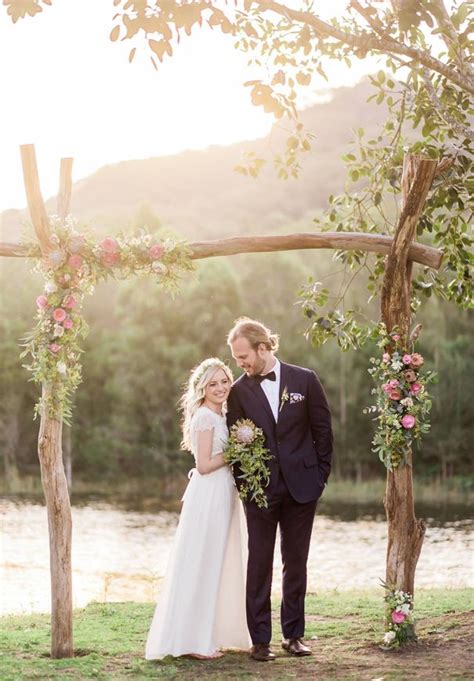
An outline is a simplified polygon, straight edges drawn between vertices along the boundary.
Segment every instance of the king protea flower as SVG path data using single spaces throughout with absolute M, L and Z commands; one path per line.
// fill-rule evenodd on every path
M 256 434 L 254 424 L 250 421 L 246 420 L 236 429 L 236 436 L 238 441 L 243 444 L 250 444 L 254 439 Z

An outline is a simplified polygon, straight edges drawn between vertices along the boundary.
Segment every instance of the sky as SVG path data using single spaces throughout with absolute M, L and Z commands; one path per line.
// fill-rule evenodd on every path
M 2 102 L 0 132 L 0 210 L 25 207 L 25 201 L 19 146 L 31 143 L 35 145 L 42 192 L 44 199 L 56 194 L 59 180 L 59 162 L 61 157 L 74 156 L 73 181 L 89 175 L 102 166 L 124 160 L 174 154 L 186 149 L 204 148 L 214 144 L 225 144 L 265 136 L 273 123 L 273 118 L 251 104 L 245 81 L 262 75 L 251 71 L 247 64 L 248 57 L 234 48 L 232 39 L 216 31 L 203 32 L 197 29 L 177 47 L 172 58 L 166 59 L 156 72 L 143 49 L 129 65 L 130 41 L 112 43 L 109 39 L 114 11 L 112 0 L 54 0 L 53 4 L 35 17 L 12 23 L 4 7 L 0 5 L 0 94 Z M 374 65 L 363 61 L 355 64 L 351 70 L 336 63 L 330 73 L 330 87 L 353 84 Z M 327 89 L 328 84 L 322 79 L 314 79 L 316 99 L 319 89 Z M 346 0 L 333 0 L 324 5 L 343 10 Z

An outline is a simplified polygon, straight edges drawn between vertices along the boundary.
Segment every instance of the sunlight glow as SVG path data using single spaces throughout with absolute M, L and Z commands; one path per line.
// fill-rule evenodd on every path
M 1 170 L 0 210 L 24 207 L 25 201 L 19 153 L 19 144 L 35 143 L 44 198 L 55 194 L 57 190 L 60 157 L 67 156 L 75 157 L 73 181 L 90 174 L 102 166 L 124 160 L 174 154 L 185 149 L 205 148 L 210 145 L 225 145 L 266 135 L 274 122 L 272 118 L 253 106 L 243 82 L 259 76 L 247 66 L 247 56 L 233 48 L 232 40 L 216 31 L 195 31 L 189 39 L 182 41 L 172 58 L 165 60 L 157 73 L 146 56 L 138 53 L 132 65 L 128 63 L 129 42 L 110 43 L 109 36 L 112 25 L 113 7 L 110 0 L 70 0 L 56 3 L 34 19 L 28 18 L 13 25 L 4 10 L 0 8 L 0 61 L 4 65 L 0 77 L 0 89 L 3 103 L 0 133 L 0 158 Z M 330 73 L 330 87 L 353 83 L 369 68 L 364 62 L 350 70 L 336 63 Z M 328 84 L 321 78 L 314 86 L 327 89 Z M 301 105 L 312 103 L 306 95 Z M 94 10 L 94 22 L 88 19 Z

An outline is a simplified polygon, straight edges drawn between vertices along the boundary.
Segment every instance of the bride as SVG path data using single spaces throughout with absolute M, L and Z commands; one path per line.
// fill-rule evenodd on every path
M 193 452 L 196 464 L 184 495 L 181 514 L 161 593 L 156 608 L 146 644 L 145 659 L 160 659 L 166 656 L 191 655 L 202 660 L 221 656 L 220 650 L 229 648 L 248 649 L 251 644 L 246 622 L 244 562 L 241 523 L 242 510 L 231 471 L 223 459 L 222 452 L 228 437 L 224 408 L 232 382 L 232 372 L 220 359 L 210 358 L 205 360 L 193 370 L 181 402 L 184 417 L 182 425 L 183 434 L 182 447 Z

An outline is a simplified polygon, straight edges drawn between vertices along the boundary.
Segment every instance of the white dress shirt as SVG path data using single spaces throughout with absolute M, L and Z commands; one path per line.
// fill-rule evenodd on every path
M 278 359 L 275 358 L 275 365 L 269 370 L 275 372 L 276 380 L 274 381 L 266 379 L 262 380 L 260 385 L 268 400 L 276 422 L 278 421 L 279 405 L 280 378 L 281 374 L 281 365 Z

